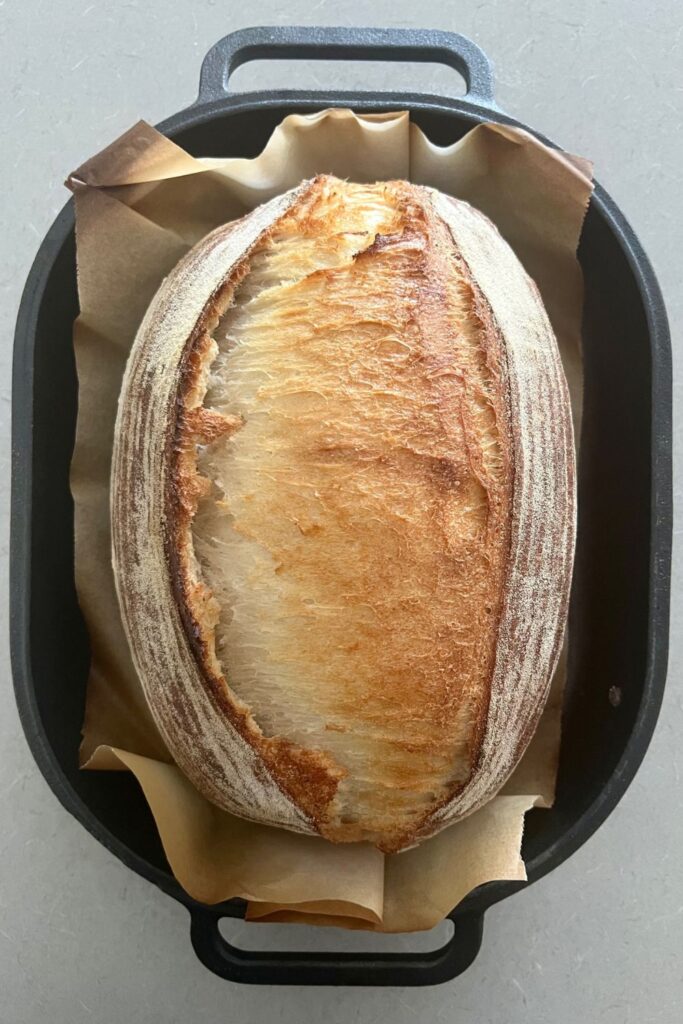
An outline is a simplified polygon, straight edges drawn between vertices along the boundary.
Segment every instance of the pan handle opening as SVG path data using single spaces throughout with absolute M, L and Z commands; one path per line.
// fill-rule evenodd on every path
M 489 107 L 494 106 L 492 66 L 484 52 L 468 38 L 455 33 L 433 30 L 275 26 L 243 29 L 227 35 L 214 45 L 204 59 L 201 70 L 198 103 L 204 104 L 225 98 L 229 94 L 230 76 L 240 66 L 250 61 L 266 59 L 351 60 L 432 63 L 443 64 L 459 72 L 465 80 L 467 100 Z
M 476 958 L 482 941 L 483 915 L 470 913 L 454 914 L 452 920 L 452 933 L 445 943 L 434 949 L 424 949 L 418 952 L 381 952 L 367 949 L 369 936 L 365 933 L 352 933 L 354 939 L 359 938 L 359 951 L 319 951 L 320 947 L 325 947 L 326 929 L 319 929 L 318 951 L 268 951 L 241 948 L 227 941 L 219 927 L 223 914 L 217 909 L 196 905 L 191 908 L 191 941 L 198 959 L 216 975 L 230 981 L 260 984 L 369 986 L 416 986 L 437 984 L 451 980 L 466 970 Z M 295 942 L 298 926 L 292 926 Z M 254 934 L 258 935 L 258 925 L 253 923 Z M 416 939 L 416 946 L 425 944 Z M 350 936 L 347 946 L 354 943 Z

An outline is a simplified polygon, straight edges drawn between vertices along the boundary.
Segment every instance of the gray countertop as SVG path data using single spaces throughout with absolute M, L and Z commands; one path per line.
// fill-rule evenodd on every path
M 454 982 L 432 989 L 259 989 L 224 983 L 205 971 L 190 951 L 187 912 L 120 864 L 58 806 L 28 752 L 11 695 L 9 657 L 3 652 L 4 695 L 0 709 L 0 980 L 3 1023 L 14 1024 L 147 1023 L 317 1021 L 439 1020 L 476 1024 L 547 1023 L 670 1024 L 681 1019 L 683 988 L 683 817 L 680 811 L 680 756 L 683 714 L 679 620 L 681 564 L 675 544 L 669 684 L 657 732 L 642 768 L 621 804 L 597 834 L 558 871 L 488 912 L 482 950 L 472 969 Z M 72 1 L 0 0 L 3 61 L 0 128 L 5 199 L 2 209 L 0 418 L 3 468 L 9 478 L 9 416 L 12 333 L 19 295 L 38 244 L 66 197 L 64 175 L 140 117 L 155 122 L 192 102 L 202 55 L 222 34 L 250 24 L 365 24 L 450 29 L 473 37 L 496 62 L 496 96 L 501 107 L 575 152 L 593 158 L 597 175 L 630 219 L 653 263 L 667 302 L 674 344 L 674 401 L 681 393 L 677 345 L 683 318 L 680 275 L 683 143 L 683 30 L 677 0 L 602 2 L 596 0 L 409 3 L 405 0 L 314 2 L 264 0 L 256 6 L 213 0 Z M 454 71 L 424 67 L 298 65 L 285 67 L 247 66 L 235 75 L 235 88 L 290 86 L 358 86 L 447 92 L 459 86 Z M 353 936 L 269 927 L 261 932 L 232 922 L 227 934 L 247 944 L 348 948 Z M 392 938 L 392 948 L 440 944 L 438 936 Z M 3 522 L 8 518 L 8 487 L 0 494 Z M 8 537 L 2 533 L 2 570 L 6 574 Z

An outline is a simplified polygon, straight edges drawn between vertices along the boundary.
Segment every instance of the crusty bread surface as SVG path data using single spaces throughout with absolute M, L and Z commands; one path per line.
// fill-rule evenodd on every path
M 179 766 L 209 799 L 238 815 L 339 841 L 369 840 L 388 852 L 405 848 L 476 809 L 498 791 L 521 756 L 542 711 L 565 623 L 574 539 L 574 463 L 569 401 L 556 342 L 535 286 L 489 220 L 466 204 L 404 181 L 362 185 L 321 176 L 211 234 L 190 252 L 161 286 L 139 331 L 130 357 L 119 405 L 112 482 L 114 568 L 124 624 L 149 705 Z

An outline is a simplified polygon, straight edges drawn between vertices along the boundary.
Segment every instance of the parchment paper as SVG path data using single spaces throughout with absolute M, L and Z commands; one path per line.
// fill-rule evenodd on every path
M 525 811 L 552 804 L 559 747 L 560 714 L 565 671 L 562 658 L 545 713 L 523 761 L 500 794 L 479 811 L 408 852 L 386 857 L 368 844 L 337 844 L 239 820 L 205 801 L 174 764 L 154 724 L 133 667 L 120 620 L 111 567 L 109 523 L 109 470 L 117 399 L 126 359 L 143 313 L 161 281 L 187 249 L 210 230 L 318 172 L 329 172 L 361 182 L 403 177 L 464 198 L 491 217 L 538 284 L 556 332 L 570 386 L 576 427 L 581 413 L 580 325 L 582 280 L 575 253 L 591 190 L 591 167 L 586 161 L 549 150 L 524 132 L 498 126 L 479 126 L 451 148 L 436 148 L 403 113 L 360 116 L 344 109 L 286 117 L 257 159 L 196 160 L 142 121 L 71 175 L 67 183 L 75 194 L 80 315 L 73 330 L 79 381 L 79 415 L 71 479 L 75 507 L 76 583 L 91 640 L 92 662 L 84 720 L 81 764 L 89 769 L 128 770 L 134 773 L 152 810 L 171 869 L 184 889 L 197 900 L 212 904 L 238 895 L 249 901 L 248 919 L 299 921 L 387 931 L 409 931 L 433 927 L 474 887 L 492 879 L 525 879 L 520 847 Z

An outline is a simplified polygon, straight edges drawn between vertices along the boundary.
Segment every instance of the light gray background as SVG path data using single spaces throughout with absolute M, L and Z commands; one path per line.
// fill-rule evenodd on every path
M 683 887 L 681 868 L 680 749 L 683 721 L 680 637 L 674 625 L 667 696 L 657 732 L 643 767 L 620 806 L 594 838 L 561 869 L 487 914 L 483 948 L 474 966 L 457 981 L 435 989 L 258 989 L 223 983 L 200 966 L 190 949 L 187 912 L 116 861 L 61 809 L 39 774 L 25 744 L 11 695 L 9 661 L 4 650 L 0 732 L 0 1019 L 8 1024 L 103 1022 L 149 1024 L 322 1020 L 329 1022 L 438 1020 L 473 1024 L 526 1022 L 671 1024 L 682 1019 Z M 417 3 L 407 0 L 232 3 L 218 0 L 68 0 L 0 0 L 1 77 L 0 124 L 2 174 L 0 404 L 3 467 L 8 480 L 11 338 L 20 291 L 39 242 L 66 197 L 64 175 L 142 116 L 155 123 L 194 99 L 201 57 L 226 32 L 251 24 L 365 24 L 448 28 L 474 37 L 495 61 L 499 105 L 568 148 L 595 159 L 597 175 L 631 220 L 652 260 L 667 300 L 674 342 L 675 400 L 680 394 L 678 340 L 683 314 L 681 282 L 681 165 L 683 161 L 683 31 L 676 1 L 505 0 Z M 283 84 L 386 87 L 444 91 L 460 88 L 454 72 L 428 67 L 257 67 L 240 69 L 234 85 L 244 88 Z M 325 945 L 341 941 L 328 932 L 271 934 L 241 927 L 244 944 Z M 675 561 L 672 620 L 679 622 L 681 564 Z M 2 572 L 6 573 L 7 533 L 2 531 Z M 8 487 L 0 497 L 6 518 Z

